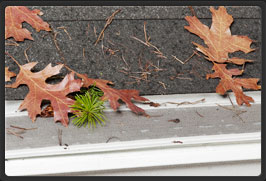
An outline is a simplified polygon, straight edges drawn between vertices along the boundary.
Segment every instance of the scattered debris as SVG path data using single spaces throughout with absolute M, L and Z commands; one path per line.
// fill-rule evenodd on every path
M 180 119 L 176 118 L 177 119 L 168 120 L 168 122 L 170 122 L 179 123 L 180 121 Z
M 205 117 L 202 115 L 196 110 L 196 112 L 195 110 L 196 114 L 200 116 L 201 117 Z
M 180 141 L 174 141 L 171 143 L 181 143 L 182 144 L 184 142 Z
M 107 143 L 112 139 L 119 139 L 117 140 L 121 141 L 118 137 L 114 136 L 111 136 L 111 137 L 107 139 L 106 143 Z

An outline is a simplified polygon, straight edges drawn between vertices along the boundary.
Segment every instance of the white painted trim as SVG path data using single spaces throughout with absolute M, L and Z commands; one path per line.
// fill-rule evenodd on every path
M 119 142 L 70 146 L 65 149 L 62 146 L 31 149 L 14 150 L 6 151 L 5 156 L 5 168 L 7 176 L 28 175 L 35 175 L 56 174 L 111 170 L 115 169 L 120 170 L 131 168 L 146 168 L 159 166 L 190 165 L 204 163 L 234 162 L 237 161 L 251 161 L 253 160 L 260 161 L 261 157 L 261 137 L 260 133 L 245 133 L 241 134 L 232 134 L 173 138 Z M 182 144 L 178 143 L 172 143 L 175 139 L 183 142 Z M 259 169 L 257 173 L 261 173 Z
M 205 98 L 205 102 L 201 103 L 195 104 L 180 105 L 179 108 L 186 107 L 186 108 L 191 107 L 199 107 L 218 106 L 215 104 L 219 103 L 221 105 L 231 105 L 231 103 L 228 98 L 225 98 L 216 93 L 199 93 L 195 94 L 178 94 L 164 95 L 160 95 L 142 96 L 148 98 L 150 101 L 162 104 L 162 103 L 169 102 L 178 102 L 178 103 L 186 101 L 190 102 L 194 102 L 201 99 Z M 22 101 L 18 101 L 5 101 L 5 115 L 6 117 L 27 116 L 27 111 L 23 111 L 21 112 L 17 111 L 19 106 L 20 105 Z M 178 106 L 174 104 L 164 104 L 161 106 L 155 108 L 148 105 L 137 103 L 135 104 L 145 110 L 160 109 L 164 109 L 175 108 Z M 261 103 L 261 91 L 251 91 L 249 92 L 245 92 L 246 95 L 251 96 L 254 100 L 256 105 Z M 105 112 L 111 112 L 114 111 L 110 108 L 109 103 L 105 104 L 106 108 Z M 129 110 L 124 104 L 120 106 L 119 110 L 124 111 L 129 111 Z M 234 96 L 232 92 L 229 94 L 233 103 L 237 106 Z

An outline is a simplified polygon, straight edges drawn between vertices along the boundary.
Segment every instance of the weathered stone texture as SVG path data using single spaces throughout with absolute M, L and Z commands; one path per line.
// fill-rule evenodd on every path
M 86 73 L 92 78 L 99 78 L 109 80 L 115 82 L 115 88 L 124 89 L 139 89 L 142 95 L 184 93 L 214 92 L 220 79 L 215 79 L 205 80 L 206 73 L 211 71 L 212 64 L 201 57 L 194 56 L 184 65 L 175 60 L 172 55 L 177 57 L 181 60 L 187 59 L 193 52 L 195 48 L 191 42 L 194 41 L 203 45 L 203 41 L 200 38 L 184 29 L 184 26 L 188 24 L 183 17 L 192 15 L 188 7 L 179 6 L 155 7 L 157 6 L 145 7 L 125 7 L 127 6 L 119 7 L 114 6 L 110 7 L 85 7 L 44 6 L 42 7 L 28 7 L 32 9 L 36 8 L 41 10 L 45 14 L 41 17 L 50 24 L 54 31 L 58 33 L 56 39 L 66 61 L 68 66 L 80 73 Z M 232 35 L 245 35 L 256 41 L 251 45 L 257 50 L 246 55 L 241 52 L 237 52 L 232 55 L 254 60 L 254 62 L 246 65 L 243 77 L 261 78 L 261 11 L 259 7 L 239 7 L 227 7 L 228 13 L 232 14 L 235 21 L 231 27 Z M 24 50 L 31 46 L 27 51 L 30 61 L 39 61 L 33 71 L 38 71 L 42 69 L 51 62 L 55 66 L 57 62 L 62 62 L 62 58 L 59 54 L 55 47 L 52 34 L 47 32 L 42 31 L 38 33 L 27 23 L 23 23 L 23 26 L 31 31 L 34 41 L 27 40 L 20 43 L 18 47 L 10 46 L 6 46 L 6 50 L 12 55 L 22 64 L 28 63 L 24 55 Z M 129 76 L 142 76 L 138 73 L 134 73 L 127 75 L 120 71 L 128 67 L 122 59 L 122 56 L 130 67 L 131 72 L 141 72 L 140 63 L 141 61 L 143 68 L 148 60 L 163 70 L 149 74 L 147 82 L 133 83 L 135 79 Z M 131 37 L 133 36 L 145 41 L 143 27 L 144 21 L 146 21 L 147 34 L 151 39 L 151 43 L 160 49 L 160 50 L 168 59 L 157 58 L 152 49 L 148 47 Z M 5 99 L 23 99 L 28 91 L 27 86 L 21 86 L 16 89 L 6 88 L 5 95 Z M 202 22 L 209 26 L 211 23 L 211 14 L 208 7 L 194 7 L 195 12 Z M 108 26 L 104 33 L 104 39 L 95 46 L 93 45 L 106 22 L 105 19 L 111 15 L 117 9 L 123 10 L 115 16 L 112 24 Z M 10 71 L 19 72 L 18 67 L 11 59 L 6 56 L 5 64 L 10 67 Z M 116 52 L 112 55 L 106 51 L 109 48 Z M 62 69 L 61 75 L 65 75 L 68 70 Z M 173 80 L 169 77 L 177 75 L 180 77 Z M 68 34 L 62 29 L 58 27 L 65 27 Z M 151 65 L 149 69 L 155 69 Z M 95 36 L 94 29 L 97 31 Z

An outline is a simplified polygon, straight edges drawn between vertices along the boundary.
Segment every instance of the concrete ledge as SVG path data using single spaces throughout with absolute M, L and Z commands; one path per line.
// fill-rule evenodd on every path
M 242 106 L 235 109 L 244 112 L 238 116 L 232 111 L 218 106 L 217 103 L 230 109 L 232 106 L 228 98 L 224 98 L 217 94 L 183 94 L 160 96 L 145 96 L 152 101 L 164 104 L 159 107 L 150 107 L 149 105 L 137 104 L 141 107 L 152 117 L 148 118 L 142 116 L 138 116 L 130 111 L 125 105 L 122 105 L 119 112 L 115 112 L 107 106 L 105 113 L 107 120 L 104 126 L 97 125 L 96 129 L 85 127 L 78 128 L 71 123 L 71 118 L 68 127 L 64 127 L 61 123 L 54 123 L 54 118 L 39 118 L 33 123 L 27 115 L 27 111 L 19 112 L 15 112 L 20 102 L 6 101 L 6 113 L 5 122 L 6 128 L 12 125 L 28 128 L 36 127 L 38 129 L 26 131 L 22 136 L 25 137 L 22 139 L 10 134 L 6 134 L 6 150 L 12 150 L 34 148 L 39 148 L 53 146 L 59 146 L 58 137 L 58 129 L 62 129 L 62 145 L 66 144 L 70 146 L 85 144 L 94 144 L 110 142 L 122 142 L 147 139 L 157 139 L 173 137 L 182 137 L 227 134 L 258 132 L 261 130 L 261 116 L 260 92 L 247 92 L 246 94 L 253 97 L 256 103 L 250 107 Z M 164 103 L 169 101 L 174 102 L 194 102 L 202 99 L 205 98 L 205 102 L 191 105 L 183 105 L 179 106 L 172 104 Z M 176 123 L 168 120 L 179 119 L 180 122 Z M 231 94 L 232 101 L 234 99 Z
M 177 108 L 178 107 L 174 104 L 168 104 L 170 103 L 163 104 L 166 102 L 194 102 L 198 100 L 205 99 L 205 101 L 198 104 L 185 104 L 178 106 L 179 108 L 202 107 L 217 106 L 217 102 L 221 105 L 231 105 L 231 103 L 229 99 L 222 96 L 216 93 L 199 93 L 197 94 L 178 94 L 164 95 L 160 95 L 142 96 L 153 102 L 159 103 L 164 105 L 155 108 L 148 105 L 139 103 L 134 103 L 138 106 L 144 109 L 145 110 L 153 110 Z M 5 113 L 6 117 L 28 116 L 27 115 L 27 111 L 21 111 L 23 112 L 18 111 L 19 106 L 22 102 L 22 100 L 13 101 L 11 100 L 6 100 L 5 103 Z M 248 96 L 250 96 L 255 100 L 255 104 L 261 104 L 261 91 L 252 91 L 244 93 Z M 106 109 L 105 112 L 115 112 L 110 107 L 109 102 L 106 102 L 105 105 Z M 131 111 L 124 105 L 126 104 L 121 104 L 120 108 L 118 109 L 121 111 Z M 232 92 L 228 94 L 231 97 L 232 101 L 236 106 L 237 104 L 233 93 Z

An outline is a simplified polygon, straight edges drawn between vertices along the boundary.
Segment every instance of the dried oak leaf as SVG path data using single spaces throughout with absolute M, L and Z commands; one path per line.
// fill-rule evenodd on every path
M 247 89 L 252 89 L 257 90 L 261 88 L 261 86 L 257 85 L 259 79 L 255 78 L 240 79 L 238 78 L 232 78 L 232 76 L 236 75 L 240 75 L 244 72 L 243 71 L 238 69 L 226 69 L 226 64 L 218 64 L 214 63 L 213 69 L 215 72 L 211 74 L 207 74 L 206 79 L 213 78 L 221 78 L 220 82 L 216 88 L 216 92 L 222 95 L 224 95 L 228 90 L 232 90 L 236 96 L 236 100 L 238 105 L 242 105 L 244 102 L 247 106 L 251 106 L 249 102 L 254 102 L 253 98 L 245 95 L 243 92 L 242 87 L 243 87 Z
M 107 84 L 113 84 L 113 83 L 107 80 L 99 79 L 95 79 L 87 78 L 89 77 L 85 74 L 80 74 L 76 73 L 78 77 L 80 77 L 83 81 L 83 85 L 84 87 L 88 87 L 95 84 L 95 86 L 101 89 L 104 93 L 103 97 L 102 95 L 102 100 L 109 100 L 111 108 L 115 109 L 113 110 L 117 110 L 117 109 L 120 105 L 118 102 L 119 99 L 126 103 L 127 107 L 133 111 L 134 113 L 143 115 L 149 117 L 142 108 L 141 108 L 137 106 L 131 102 L 131 99 L 133 99 L 137 101 L 149 101 L 148 99 L 143 97 L 139 96 L 139 92 L 138 90 L 130 89 L 132 90 L 124 89 L 120 90 L 109 87 Z
M 38 15 L 42 15 L 43 13 L 39 10 L 37 9 L 33 10 L 29 10 L 27 7 L 23 6 L 7 6 L 5 9 L 5 39 L 12 37 L 17 41 L 24 41 L 24 39 L 34 40 L 33 39 L 31 35 L 31 32 L 24 28 L 22 28 L 22 23 L 25 22 L 29 23 L 32 27 L 36 29 L 37 32 L 41 31 L 39 30 L 51 31 L 51 30 L 48 23 L 44 22 Z
M 228 57 L 228 53 L 232 53 L 238 51 L 242 51 L 248 53 L 254 50 L 249 47 L 253 41 L 246 36 L 231 35 L 230 27 L 233 21 L 233 17 L 227 13 L 226 8 L 222 6 L 216 11 L 213 7 L 209 8 L 212 13 L 212 23 L 211 28 L 201 23 L 197 17 L 193 16 L 186 16 L 185 19 L 189 22 L 189 26 L 185 26 L 184 28 L 200 37 L 208 47 L 207 48 L 194 42 L 192 43 L 197 46 L 197 50 L 203 53 L 209 61 L 213 61 L 219 63 L 223 63 L 227 62 L 236 64 L 241 65 L 247 62 L 252 62 L 252 60 L 248 60 L 235 57 L 231 58 Z
M 69 104 L 70 105 L 74 104 L 74 100 L 66 97 L 66 95 L 72 92 L 79 91 L 82 84 L 81 79 L 74 79 L 74 73 L 71 73 L 65 76 L 61 82 L 57 84 L 48 84 L 45 82 L 47 78 L 52 76 L 58 74 L 63 65 L 59 65 L 52 67 L 51 64 L 48 65 L 41 71 L 34 73 L 30 70 L 38 63 L 36 62 L 32 62 L 21 66 L 19 64 L 20 71 L 14 83 L 10 85 L 6 85 L 6 87 L 16 88 L 22 84 L 26 84 L 29 88 L 29 92 L 24 100 L 20 105 L 19 110 L 27 109 L 29 117 L 31 118 L 34 123 L 37 115 L 41 114 L 41 104 L 43 100 L 49 100 L 54 111 L 54 118 L 55 122 L 60 121 L 63 125 L 67 127 L 69 121 L 68 116 L 68 112 L 70 112 Z
M 10 81 L 12 80 L 10 78 L 15 76 L 17 75 L 13 72 L 10 72 L 9 69 L 9 67 L 5 67 L 5 82 Z
M 208 47 L 203 47 L 203 46 L 193 42 L 193 44 L 197 46 L 197 50 L 201 52 L 206 56 L 205 58 L 210 61 L 214 63 L 213 70 L 216 71 L 212 74 L 208 74 L 206 78 L 221 78 L 220 82 L 215 91 L 223 95 L 228 90 L 232 90 L 236 96 L 237 102 L 240 106 L 244 103 L 248 106 L 250 106 L 249 102 L 253 102 L 254 101 L 251 97 L 244 95 L 242 88 L 252 89 L 257 90 L 261 88 L 257 83 L 260 80 L 255 78 L 245 79 L 233 78 L 232 75 L 241 75 L 243 71 L 238 69 L 233 69 L 227 70 L 226 65 L 221 63 L 233 63 L 239 65 L 245 64 L 247 62 L 252 62 L 252 60 L 248 60 L 240 58 L 235 57 L 231 58 L 228 57 L 228 53 L 232 53 L 238 51 L 242 51 L 248 53 L 254 50 L 249 47 L 253 41 L 246 36 L 231 35 L 230 27 L 233 21 L 232 15 L 227 14 L 225 7 L 221 6 L 216 11 L 213 7 L 209 8 L 212 13 L 212 24 L 210 29 L 205 25 L 200 22 L 197 17 L 193 16 L 193 17 L 188 16 L 184 18 L 189 22 L 189 26 L 185 26 L 184 28 L 200 37 Z M 215 62 L 219 63 L 221 64 L 216 64 Z

